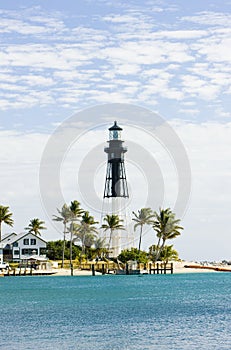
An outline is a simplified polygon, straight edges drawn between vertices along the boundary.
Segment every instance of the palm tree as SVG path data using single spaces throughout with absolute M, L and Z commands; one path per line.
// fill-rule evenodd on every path
M 156 259 L 157 261 L 160 254 L 160 245 L 162 237 L 162 235 L 166 230 L 167 225 L 169 218 L 172 213 L 170 209 L 171 208 L 163 209 L 159 208 L 159 212 L 160 213 L 154 212 L 155 218 L 155 220 L 153 224 L 153 229 L 157 232 L 158 242 L 157 241 L 155 256 L 156 254 Z
M 112 236 L 114 231 L 119 230 L 123 230 L 125 229 L 122 223 L 123 221 L 124 220 L 120 219 L 118 215 L 114 214 L 110 215 L 106 215 L 103 220 L 107 223 L 106 224 L 102 224 L 101 228 L 105 229 L 103 230 L 105 231 L 109 230 L 110 232 L 108 247 L 109 250 L 110 248 Z
M 44 226 L 42 226 L 46 223 L 45 222 L 40 220 L 41 219 L 35 218 L 33 219 L 31 219 L 29 224 L 28 227 L 25 228 L 26 231 L 27 229 L 29 233 L 34 233 L 37 237 L 37 235 L 41 235 L 40 230 L 43 230 L 47 228 Z
M 80 207 L 80 203 L 76 200 L 75 200 L 71 202 L 70 209 L 70 218 L 71 222 L 70 229 L 70 260 L 71 276 L 73 276 L 73 271 L 72 254 L 72 248 L 73 236 L 74 222 L 78 220 L 81 215 L 82 215 L 83 211 Z
M 99 223 L 95 221 L 94 217 L 90 215 L 88 211 L 85 211 L 82 217 L 80 224 L 75 225 L 74 230 L 74 234 L 77 240 L 80 240 L 82 245 L 82 253 L 85 254 L 85 248 L 91 246 L 94 242 L 96 235 L 94 234 L 98 234 L 98 230 L 97 229 L 94 225 Z
M 105 239 L 100 238 L 96 238 L 94 242 L 94 245 L 96 257 L 100 257 L 103 252 L 105 252 Z
M 168 245 L 164 246 L 164 247 L 161 253 L 162 262 L 163 261 L 167 264 L 169 260 L 178 260 L 179 258 L 178 253 L 174 248 L 173 250 L 173 245 Z
M 2 227 L 2 222 L 3 222 L 8 225 L 12 227 L 14 222 L 12 218 L 12 216 L 13 214 L 9 212 L 9 208 L 8 206 L 4 206 L 0 205 L 0 243 L 2 239 L 1 230 L 2 232 L 1 225 Z
M 67 224 L 70 220 L 71 216 L 71 211 L 69 206 L 65 203 L 62 207 L 62 208 L 60 211 L 57 207 L 57 210 L 59 214 L 59 216 L 55 215 L 52 216 L 54 216 L 53 220 L 56 221 L 62 222 L 64 226 L 63 239 L 62 259 L 62 269 L 64 266 L 64 258 L 66 241 L 67 225 Z
M 137 214 L 133 211 L 135 218 L 131 219 L 137 223 L 134 225 L 134 229 L 135 231 L 137 227 L 140 226 L 140 230 L 139 245 L 138 250 L 140 253 L 141 245 L 142 236 L 143 226 L 145 225 L 149 225 L 153 224 L 153 221 L 154 215 L 151 209 L 152 208 L 143 208 L 140 210 L 138 210 L 138 214 Z
M 159 208 L 159 213 L 155 212 L 155 216 L 156 220 L 154 221 L 153 226 L 154 229 L 157 233 L 158 240 L 157 247 L 156 256 L 156 260 L 158 260 L 163 249 L 165 244 L 166 240 L 173 239 L 180 235 L 180 230 L 183 230 L 183 227 L 179 226 L 180 220 L 181 219 L 175 219 L 175 214 L 169 209 L 171 208 L 163 209 Z M 161 242 L 162 239 L 162 244 Z
M 159 260 L 163 261 L 167 264 L 169 260 L 178 260 L 179 258 L 178 253 L 174 248 L 173 250 L 173 245 L 165 245 L 161 252 L 159 256 Z M 151 260 L 156 261 L 157 247 L 157 245 L 153 245 L 149 247 L 149 256 Z

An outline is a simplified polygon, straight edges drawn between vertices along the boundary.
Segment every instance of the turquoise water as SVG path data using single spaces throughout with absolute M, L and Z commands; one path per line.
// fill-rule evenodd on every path
M 126 276 L 64 277 L 47 276 L 43 277 L 6 277 L 0 279 L 0 298 L 1 316 L 0 349 L 7 350 L 38 350 L 42 349 L 51 350 L 73 350 L 77 349 L 90 350 L 126 350 L 135 349 L 182 350 L 189 349 L 212 350 L 231 349 L 231 304 L 230 300 L 231 284 L 231 273 L 204 273 L 202 274 L 190 274 Z

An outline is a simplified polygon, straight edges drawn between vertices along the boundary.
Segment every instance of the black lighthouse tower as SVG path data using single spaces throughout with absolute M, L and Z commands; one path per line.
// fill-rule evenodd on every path
M 117 122 L 115 121 L 113 126 L 109 128 L 109 146 L 105 147 L 104 151 L 108 154 L 107 169 L 105 186 L 104 193 L 104 198 L 113 198 L 122 197 L 124 198 L 129 197 L 128 193 L 128 189 L 125 170 L 124 159 L 124 155 L 127 151 L 127 148 L 123 146 L 123 142 L 125 142 L 121 140 L 121 132 L 123 129 L 117 125 Z

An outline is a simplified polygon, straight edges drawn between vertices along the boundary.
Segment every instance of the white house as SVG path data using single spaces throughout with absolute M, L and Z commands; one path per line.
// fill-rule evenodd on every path
M 2 241 L 0 243 L 0 263 L 2 264 L 4 260 L 4 249 L 6 245 L 6 242 L 10 240 L 13 237 L 18 235 L 15 233 L 7 233 L 9 234 L 2 235 Z
M 4 236 L 1 242 L 3 248 L 3 252 L 4 260 L 19 261 L 23 260 L 32 255 L 42 257 L 46 257 L 46 248 L 47 244 L 45 240 L 38 236 L 32 233 L 25 233 L 17 234 L 13 233 Z

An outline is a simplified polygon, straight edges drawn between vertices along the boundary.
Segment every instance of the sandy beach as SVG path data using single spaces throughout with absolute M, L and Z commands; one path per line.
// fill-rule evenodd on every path
M 221 266 L 219 265 L 215 266 L 211 265 L 202 267 L 201 265 L 195 262 L 189 261 L 183 261 L 181 262 L 173 262 L 173 271 L 175 274 L 180 273 L 212 273 L 216 272 L 216 268 L 220 268 Z M 70 274 L 70 269 L 67 269 L 57 268 L 52 270 L 53 274 L 53 276 L 69 276 Z M 76 276 L 91 276 L 92 272 L 87 270 L 75 269 L 74 268 L 73 275 Z M 230 266 L 222 267 L 225 269 L 227 269 L 227 271 L 231 270 Z M 101 273 L 96 271 L 94 275 L 101 275 Z M 195 268 L 192 267 L 188 268 L 184 266 L 186 266 L 195 266 Z M 214 269 L 215 270 L 211 269 L 210 268 L 214 268 Z
M 57 268 L 52 270 L 53 274 L 53 276 L 70 276 L 71 272 L 70 269 L 61 268 Z M 75 269 L 73 271 L 73 276 L 91 276 L 92 274 L 93 273 L 89 270 L 85 270 Z M 96 271 L 95 274 L 96 275 L 101 275 L 101 273 Z
M 200 265 L 197 263 L 190 261 L 184 261 L 180 262 L 173 262 L 173 272 L 176 273 L 197 273 L 212 272 L 216 272 L 213 270 L 209 270 L 201 268 L 187 268 L 184 266 L 189 266 L 194 265 L 199 267 Z

